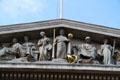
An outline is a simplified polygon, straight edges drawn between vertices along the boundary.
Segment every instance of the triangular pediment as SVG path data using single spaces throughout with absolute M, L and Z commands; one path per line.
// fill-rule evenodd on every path
M 11 25 L 5 26 L 1 26 L 0 29 L 0 35 L 5 34 L 14 33 L 21 32 L 32 31 L 44 29 L 55 28 L 62 27 L 74 29 L 85 31 L 96 33 L 110 36 L 117 37 L 119 38 L 120 36 L 120 30 L 118 29 L 111 28 L 97 25 L 91 24 L 80 22 L 75 21 L 71 20 L 61 19 L 57 19 L 55 20 L 49 20 L 45 21 L 35 22 L 20 24 Z

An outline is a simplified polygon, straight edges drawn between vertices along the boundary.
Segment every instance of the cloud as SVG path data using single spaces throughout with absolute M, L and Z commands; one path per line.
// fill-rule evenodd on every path
M 46 0 L 0 0 L 0 14 L 4 15 L 5 17 L 5 15 L 10 17 L 13 18 L 19 17 L 22 16 L 30 15 L 31 14 L 42 13 L 45 7 Z

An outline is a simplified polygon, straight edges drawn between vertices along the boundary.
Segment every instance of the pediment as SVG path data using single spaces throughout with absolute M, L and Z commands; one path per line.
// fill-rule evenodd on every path
M 0 35 L 5 34 L 14 33 L 23 32 L 32 31 L 44 29 L 57 28 L 63 27 L 68 28 L 79 30 L 90 32 L 100 34 L 111 36 L 120 38 L 118 37 L 120 37 L 120 30 L 118 29 L 111 28 L 97 25 L 91 24 L 80 22 L 75 21 L 71 20 L 61 19 L 62 20 L 58 19 L 57 19 L 55 20 L 50 20 L 46 21 L 34 22 L 21 24 L 17 24 L 5 26 L 1 26 L 0 29 Z
M 96 80 L 98 79 L 93 79 L 99 76 L 102 78 L 100 79 L 106 78 L 105 80 L 107 80 L 106 76 L 107 77 L 110 77 L 110 79 L 112 79 L 116 78 L 116 80 L 118 80 L 120 71 L 120 65 L 119 67 L 120 61 L 120 55 L 118 55 L 119 60 L 115 62 L 117 62 L 117 64 L 107 64 L 99 63 L 101 64 L 87 63 L 80 63 L 80 61 L 74 62 L 73 64 L 69 63 L 66 58 L 61 61 L 55 57 L 56 61 L 55 62 L 54 59 L 52 59 L 48 61 L 42 61 L 38 60 L 39 55 L 40 53 L 38 44 L 37 44 L 40 39 L 40 32 L 42 31 L 46 32 L 47 37 L 49 37 L 51 41 L 52 46 L 54 41 L 53 37 L 55 29 L 55 37 L 59 35 L 59 31 L 61 28 L 65 30 L 65 34 L 66 38 L 68 37 L 68 33 L 72 33 L 73 35 L 73 39 L 70 40 L 73 48 L 73 46 L 74 43 L 74 46 L 77 47 L 83 43 L 84 43 L 85 39 L 86 36 L 90 36 L 95 45 L 96 49 L 96 51 L 100 49 L 100 45 L 103 44 L 103 40 L 104 38 L 108 38 L 109 41 L 111 41 L 110 45 L 114 46 L 114 40 L 116 40 L 116 44 L 115 48 L 120 48 L 120 30 L 118 29 L 111 28 L 98 25 L 91 24 L 80 22 L 75 21 L 71 20 L 62 19 L 58 19 L 54 20 L 51 20 L 36 22 L 27 23 L 10 25 L 0 27 L 0 43 L 10 45 L 8 48 L 12 49 L 11 46 L 12 40 L 13 38 L 17 38 L 19 43 L 22 45 L 24 44 L 25 40 L 24 41 L 24 36 L 28 36 L 29 37 L 29 41 L 35 44 L 36 50 L 38 52 L 37 55 L 37 60 L 33 61 L 34 62 L 28 61 L 28 56 L 16 58 L 16 56 L 13 56 L 15 57 L 13 60 L 13 58 L 9 61 L 7 55 L 7 61 L 1 59 L 0 64 L 0 78 L 2 73 L 2 78 L 6 79 L 7 78 L 12 76 L 15 79 L 19 78 L 18 75 L 20 75 L 22 79 L 22 77 L 27 79 L 27 74 L 30 79 L 32 79 L 30 75 L 37 76 L 36 78 L 34 76 L 34 80 L 35 79 L 37 80 L 39 76 L 41 80 L 44 77 L 42 76 L 40 77 L 39 75 L 49 76 L 49 79 L 54 78 L 55 78 L 56 75 L 58 76 L 56 78 L 59 79 L 58 75 L 62 76 L 66 76 L 66 80 L 67 78 L 67 76 L 77 76 L 76 80 L 77 80 L 80 75 L 82 77 L 79 79 L 88 79 L 88 75 L 89 77 L 90 78 L 94 77 L 92 80 Z M 70 77 L 71 78 L 68 77 L 68 79 L 74 79 Z M 22 72 L 24 75 L 26 76 L 22 76 Z M 111 76 L 112 74 L 114 78 L 112 78 Z M 68 46 L 68 41 L 67 43 L 67 48 Z M 54 51 L 56 50 L 52 50 L 52 52 Z M 72 54 L 76 54 L 78 53 L 74 53 Z M 71 53 L 70 58 L 72 55 Z M 63 79 L 62 77 L 60 80 Z M 55 77 L 50 77 L 53 76 Z

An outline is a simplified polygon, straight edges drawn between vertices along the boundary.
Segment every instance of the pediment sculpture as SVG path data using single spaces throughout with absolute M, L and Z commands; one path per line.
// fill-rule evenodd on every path
M 103 45 L 102 43 L 100 49 L 97 49 L 95 45 L 91 43 L 91 37 L 87 36 L 85 36 L 84 43 L 76 45 L 73 45 L 73 43 L 71 43 L 74 38 L 72 33 L 69 33 L 68 36 L 65 36 L 65 30 L 61 29 L 60 28 L 59 34 L 60 35 L 58 35 L 52 39 L 48 37 L 47 36 L 45 32 L 43 31 L 40 32 L 40 38 L 37 43 L 36 43 L 29 41 L 29 37 L 28 36 L 24 36 L 24 43 L 22 43 L 22 44 L 18 42 L 17 38 L 13 38 L 12 46 L 6 46 L 3 44 L 1 49 L 0 50 L 0 60 L 3 61 L 16 61 L 14 60 L 22 58 L 26 59 L 21 62 L 28 62 L 45 61 L 52 61 L 54 59 L 63 59 L 68 63 L 75 64 L 73 63 L 84 64 L 104 64 L 108 65 L 112 64 L 116 64 L 116 60 L 120 60 L 119 50 L 115 52 L 115 49 L 113 52 L 114 47 L 113 47 L 109 44 L 108 43 L 109 40 L 107 38 L 103 40 Z M 54 54 L 54 58 L 53 56 Z

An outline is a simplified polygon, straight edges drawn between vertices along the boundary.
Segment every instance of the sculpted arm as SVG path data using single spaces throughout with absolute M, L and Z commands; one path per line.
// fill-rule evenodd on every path
M 40 39 L 38 42 L 38 46 L 41 46 L 42 45 L 42 41 Z

